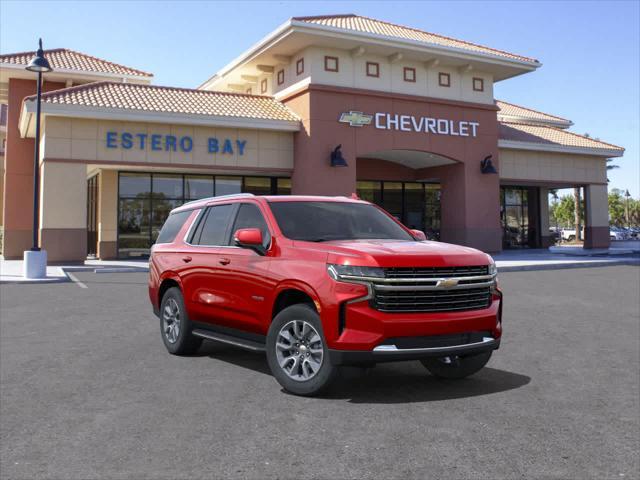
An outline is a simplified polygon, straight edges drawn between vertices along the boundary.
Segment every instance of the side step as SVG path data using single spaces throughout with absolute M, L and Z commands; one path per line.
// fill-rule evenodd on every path
M 248 350 L 256 352 L 265 352 L 265 345 L 254 341 L 229 335 L 202 329 L 193 329 L 192 334 L 199 337 L 231 345 Z

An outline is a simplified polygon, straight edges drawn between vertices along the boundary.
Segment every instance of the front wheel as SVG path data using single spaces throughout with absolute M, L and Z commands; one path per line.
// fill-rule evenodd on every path
M 490 351 L 468 356 L 454 356 L 426 358 L 421 360 L 421 362 L 431 374 L 439 378 L 452 379 L 461 379 L 467 377 L 476 373 L 480 370 L 487 364 L 491 357 L 493 351 Z
M 316 395 L 328 387 L 335 377 L 338 368 L 331 364 L 319 316 L 315 310 L 309 305 L 300 304 L 290 306 L 282 310 L 274 319 L 268 332 L 266 344 L 268 362 L 273 375 L 284 389 L 296 395 L 309 396 Z

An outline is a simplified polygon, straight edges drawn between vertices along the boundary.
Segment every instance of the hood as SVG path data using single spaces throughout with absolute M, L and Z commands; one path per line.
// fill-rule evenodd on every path
M 458 245 L 429 241 L 418 242 L 391 240 L 351 240 L 347 241 L 332 241 L 312 244 L 314 249 L 327 251 L 329 263 L 387 267 L 436 267 L 459 266 L 475 266 L 486 265 L 490 263 L 490 257 L 484 252 L 471 248 Z

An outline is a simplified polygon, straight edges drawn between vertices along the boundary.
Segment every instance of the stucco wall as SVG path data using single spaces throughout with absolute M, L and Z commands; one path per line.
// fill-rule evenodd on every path
M 121 122 L 53 117 L 47 117 L 45 124 L 43 158 L 48 159 L 68 159 L 95 163 L 102 162 L 142 165 L 193 166 L 269 169 L 293 169 L 293 133 L 245 129 L 196 127 L 146 123 Z M 149 140 L 142 149 L 136 145 L 132 148 L 107 148 L 107 132 L 140 134 L 155 135 L 172 135 L 176 137 L 189 136 L 193 139 L 193 149 L 189 152 L 167 150 L 152 150 Z M 217 138 L 221 143 L 225 139 L 230 139 L 234 148 L 233 153 L 208 153 L 208 138 Z M 241 156 L 235 143 L 239 141 L 247 141 Z
M 501 179 L 534 181 L 565 182 L 575 184 L 606 183 L 606 159 L 592 156 L 546 152 L 525 151 L 500 148 L 500 169 L 499 174 Z

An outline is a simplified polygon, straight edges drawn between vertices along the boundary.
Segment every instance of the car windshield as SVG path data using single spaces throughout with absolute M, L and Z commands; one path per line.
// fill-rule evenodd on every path
M 276 201 L 269 204 L 283 234 L 289 239 L 318 242 L 336 240 L 389 239 L 408 241 L 414 241 L 413 237 L 391 218 L 373 205 L 367 204 L 340 202 L 306 201 Z

